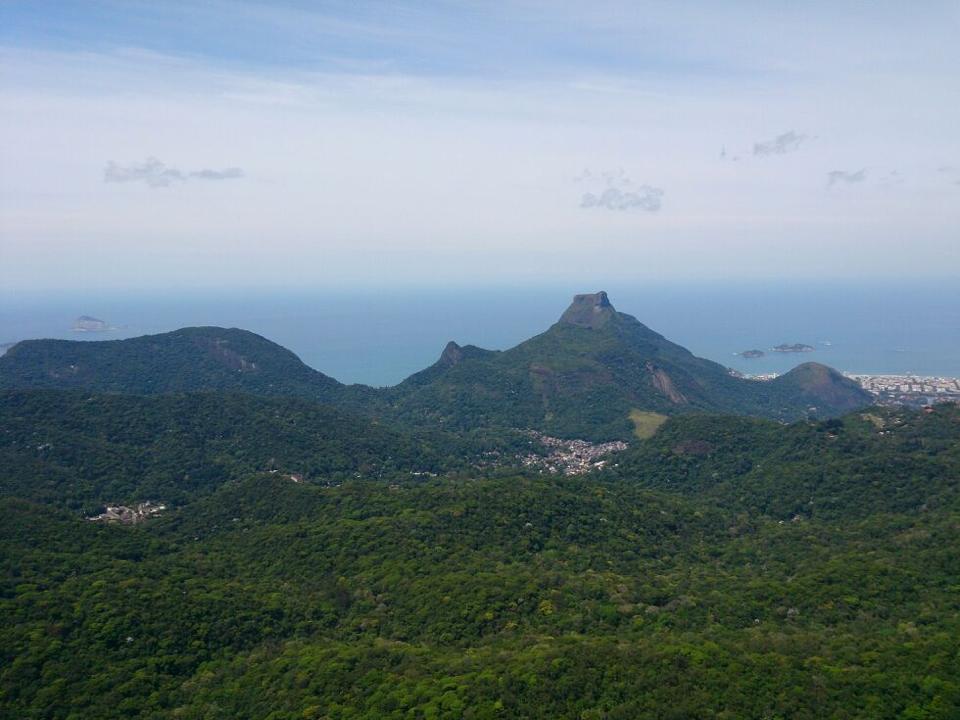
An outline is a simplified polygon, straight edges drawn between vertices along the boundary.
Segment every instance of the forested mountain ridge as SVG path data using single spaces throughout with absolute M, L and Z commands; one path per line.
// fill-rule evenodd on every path
M 704 411 L 730 413 L 791 420 L 809 415 L 830 416 L 869 404 L 870 396 L 854 383 L 825 366 L 809 362 L 771 382 L 762 383 L 734 377 L 721 365 L 698 357 L 612 307 L 605 292 L 579 295 L 551 329 L 503 352 L 449 343 L 437 363 L 391 388 L 377 389 L 356 385 L 346 386 L 304 365 L 293 353 L 255 334 L 236 329 L 188 328 L 160 335 L 108 342 L 23 341 L 0 358 L 0 388 L 73 388 L 101 392 L 148 394 L 202 390 L 228 390 L 262 395 L 303 397 L 400 423 L 465 430 L 490 427 L 532 429 L 559 436 L 595 439 L 631 438 L 630 412 L 641 411 L 670 415 Z
M 89 513 L 106 503 L 159 499 L 180 504 L 206 496 L 225 484 L 257 472 L 274 472 L 312 484 L 338 484 L 354 478 L 405 482 L 439 474 L 465 473 L 478 477 L 491 470 L 519 468 L 523 457 L 543 450 L 536 439 L 524 433 L 405 430 L 300 398 L 268 398 L 232 393 L 196 393 L 138 396 L 51 390 L 0 391 L 0 494 Z M 708 501 L 728 509 L 768 515 L 778 519 L 840 518 L 872 513 L 926 510 L 953 502 L 960 487 L 960 407 L 946 403 L 934 409 L 874 408 L 837 418 L 788 424 L 756 418 L 690 413 L 671 417 L 649 440 L 632 442 L 626 450 L 607 456 L 606 468 L 593 477 L 631 482 L 645 488 Z M 534 475 L 544 466 L 532 465 Z
M 449 345 L 438 363 L 387 392 L 392 393 L 394 414 L 403 419 L 462 428 L 477 424 L 538 428 L 550 434 L 593 438 L 630 437 L 633 429 L 628 415 L 635 410 L 671 415 L 705 411 L 740 414 L 791 420 L 810 415 L 830 416 L 868 405 L 871 397 L 856 384 L 828 367 L 809 362 L 771 382 L 757 382 L 736 377 L 717 363 L 697 357 L 624 313 L 616 312 L 605 293 L 578 295 L 556 324 L 543 333 L 503 353 Z
M 488 718 L 738 718 L 950 720 L 960 711 L 960 556 L 960 409 L 950 404 L 922 411 L 868 408 L 837 418 L 781 421 L 703 413 L 740 382 L 589 296 L 546 333 L 504 353 L 450 345 L 439 363 L 390 391 L 368 391 L 362 416 L 306 395 L 354 393 L 251 334 L 203 330 L 172 338 L 172 357 L 143 339 L 132 367 L 115 370 L 118 353 L 76 369 L 80 388 L 0 391 L 0 717 L 23 718 Z M 600 471 L 572 479 L 511 466 L 533 439 L 504 427 L 552 427 L 610 433 L 626 399 L 674 413 L 647 440 L 634 439 Z M 87 520 L 103 503 L 165 502 L 165 511 L 132 527 Z M 805 392 L 843 391 L 826 369 L 802 367 L 790 382 Z M 43 379 L 64 359 L 40 354 Z M 150 372 L 194 374 L 150 385 Z M 207 378 L 220 389 L 173 393 Z M 527 382 L 531 391 L 511 402 L 510 392 Z M 447 415 L 417 415 L 417 407 L 442 409 Z

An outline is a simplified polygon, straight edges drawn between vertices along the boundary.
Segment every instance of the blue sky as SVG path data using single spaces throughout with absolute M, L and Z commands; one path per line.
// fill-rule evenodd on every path
M 255 3 L 251 2 L 10 2 L 0 3 L 0 284 L 12 291 L 49 288 L 396 285 L 555 281 L 583 284 L 659 280 L 960 275 L 960 7 L 956 3 L 748 2 Z
M 593 11 L 569 12 L 564 4 L 341 2 L 310 3 L 190 2 L 171 0 L 164 2 L 52 2 L 8 2 L 4 7 L 3 39 L 9 45 L 62 51 L 110 53 L 123 48 L 140 48 L 163 54 L 201 59 L 253 69 L 286 68 L 339 70 L 388 69 L 395 72 L 440 75 L 531 77 L 556 76 L 579 70 L 714 74 L 737 71 L 726 58 L 689 43 L 677 48 L 679 26 L 698 11 L 694 7 L 678 11 L 668 5 L 597 5 Z M 750 11 L 759 12 L 765 5 L 757 4 Z

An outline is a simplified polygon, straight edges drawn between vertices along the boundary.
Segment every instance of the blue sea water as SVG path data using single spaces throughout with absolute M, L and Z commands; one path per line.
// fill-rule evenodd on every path
M 960 282 L 939 280 L 923 282 L 889 281 L 866 283 L 641 284 L 603 287 L 507 287 L 365 291 L 306 290 L 267 292 L 75 293 L 0 296 L 0 343 L 43 337 L 89 340 L 117 339 L 202 324 L 239 327 L 254 331 L 294 351 L 309 365 L 344 382 L 390 385 L 435 362 L 447 340 L 504 350 L 549 327 L 562 313 L 574 293 L 606 289 L 614 306 L 697 354 L 749 374 L 783 372 L 801 362 L 814 359 L 846 372 L 960 376 Z M 803 343 L 815 347 L 814 353 L 771 354 L 759 359 L 744 359 L 734 354 L 749 349 L 768 350 L 779 343 Z M 117 329 L 99 333 L 71 332 L 74 319 L 82 314 L 101 318 Z

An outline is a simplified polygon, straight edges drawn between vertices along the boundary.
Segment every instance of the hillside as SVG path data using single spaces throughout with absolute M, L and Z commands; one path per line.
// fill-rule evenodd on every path
M 795 423 L 788 426 L 762 420 L 724 416 L 690 415 L 670 418 L 649 441 L 638 443 L 617 457 L 617 467 L 608 471 L 607 476 L 633 480 L 641 486 L 708 502 L 730 510 L 798 522 L 816 518 L 834 520 L 858 518 L 880 512 L 916 514 L 957 505 L 960 489 L 960 407 L 945 404 L 922 412 L 903 408 L 875 408 L 824 421 Z
M 0 689 L 5 717 L 347 718 L 793 718 L 950 719 L 960 710 L 958 557 L 960 410 L 946 405 L 931 413 L 877 411 L 787 427 L 758 420 L 685 416 L 672 419 L 609 475 L 568 479 L 532 476 L 447 478 L 385 483 L 349 481 L 333 488 L 259 472 L 238 476 L 135 528 L 91 523 L 46 503 L 0 497 Z M 243 458 L 243 448 L 227 443 L 219 452 Z M 76 468 L 90 454 L 79 441 Z
M 231 393 L 199 393 L 140 396 L 83 393 L 76 391 L 33 390 L 0 392 L 0 496 L 14 496 L 90 513 L 107 504 L 152 500 L 181 504 L 210 493 L 225 483 L 258 471 L 273 471 L 289 482 L 292 475 L 306 482 L 335 484 L 351 478 L 410 479 L 412 473 L 440 473 L 477 466 L 485 453 L 504 449 L 511 439 L 505 436 L 487 437 L 481 433 L 462 438 L 436 432 L 407 433 L 340 410 L 298 398 L 267 398 Z

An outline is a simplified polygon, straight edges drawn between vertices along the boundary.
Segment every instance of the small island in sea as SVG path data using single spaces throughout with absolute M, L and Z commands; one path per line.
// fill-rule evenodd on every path
M 795 353 L 812 352 L 815 348 L 809 345 L 801 343 L 788 344 L 784 343 L 771 348 L 771 352 L 788 353 Z
M 765 357 L 765 352 L 761 350 L 757 349 L 753 349 L 749 350 L 745 350 L 735 354 L 741 357 L 749 359 Z
M 90 316 L 82 315 L 75 320 L 71 330 L 75 332 L 103 332 L 110 329 L 108 325 L 105 321 Z

